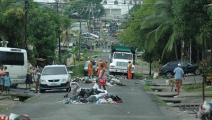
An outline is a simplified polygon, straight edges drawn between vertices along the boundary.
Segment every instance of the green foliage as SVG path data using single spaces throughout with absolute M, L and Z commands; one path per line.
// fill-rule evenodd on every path
M 207 72 L 210 73 L 212 73 L 212 66 L 208 67 L 208 68 Z
M 82 62 L 78 64 L 71 69 L 74 74 L 71 76 L 76 77 L 82 77 L 83 75 L 83 63 Z
M 210 0 L 150 0 L 144 0 L 143 3 L 140 7 L 136 6 L 136 8 L 131 11 L 131 17 L 126 25 L 126 29 L 123 31 L 119 37 L 124 43 L 136 47 L 145 51 L 144 59 L 150 61 L 159 59 L 174 58 L 173 55 L 177 56 L 179 53 L 175 51 L 181 47 L 182 41 L 186 42 L 185 43 L 185 49 L 188 49 L 190 41 L 192 42 L 193 46 L 195 46 L 195 50 L 199 49 L 200 52 L 202 50 L 201 46 L 205 43 L 206 48 L 210 48 L 212 45 L 206 43 L 210 43 L 212 35 L 212 24 L 211 20 L 212 16 L 212 8 L 207 6 L 212 1 Z
M 15 2 L 11 3 L 7 1 L 1 0 L 0 1 L 1 10 L 0 15 L 0 38 L 4 40 L 8 40 L 9 42 L 8 47 L 12 47 L 25 48 L 27 47 L 26 44 L 30 44 L 34 47 L 33 51 L 28 51 L 29 55 L 29 58 L 30 62 L 35 63 L 35 58 L 43 58 L 47 60 L 47 63 L 51 63 L 55 58 L 55 48 L 56 50 L 58 40 L 57 39 L 62 33 L 63 31 L 67 30 L 70 25 L 71 22 L 69 18 L 63 15 L 60 15 L 56 13 L 56 11 L 46 6 L 42 6 L 32 2 L 28 3 L 30 4 L 28 9 L 27 22 L 27 41 L 24 41 L 25 31 L 24 24 L 25 26 L 25 17 L 24 2 Z

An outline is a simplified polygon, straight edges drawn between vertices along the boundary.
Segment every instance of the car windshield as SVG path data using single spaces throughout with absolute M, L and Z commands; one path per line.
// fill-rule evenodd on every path
M 132 54 L 124 53 L 114 53 L 114 59 L 126 59 L 131 60 L 132 58 Z
M 66 67 L 48 67 L 44 68 L 44 69 L 42 73 L 42 75 L 54 75 L 67 74 L 67 72 L 65 68 Z

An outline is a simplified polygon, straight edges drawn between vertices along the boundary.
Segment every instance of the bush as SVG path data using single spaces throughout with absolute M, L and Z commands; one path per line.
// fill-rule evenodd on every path
M 81 63 L 77 65 L 76 65 L 71 68 L 72 72 L 73 72 L 72 77 L 82 77 L 83 75 L 83 64 Z
M 212 73 L 212 66 L 208 67 L 208 68 L 207 72 L 210 73 Z

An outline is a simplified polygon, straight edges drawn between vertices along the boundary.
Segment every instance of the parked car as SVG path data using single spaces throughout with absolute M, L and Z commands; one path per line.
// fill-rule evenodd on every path
M 89 61 L 86 61 L 84 64 L 83 71 L 84 69 L 84 76 L 86 76 L 88 72 L 88 65 Z M 93 70 L 95 71 L 97 66 L 96 63 L 96 61 L 93 61 Z
M 192 73 L 196 75 L 200 74 L 200 69 L 199 71 L 198 65 L 194 64 L 193 64 L 186 62 L 172 61 L 173 62 L 169 62 L 164 65 L 160 68 L 159 75 L 165 75 L 170 78 L 171 77 L 174 75 L 174 70 L 178 65 L 178 63 L 180 63 L 182 68 L 183 69 L 185 74 Z
M 70 75 L 68 71 L 66 66 L 64 65 L 48 65 L 44 67 L 41 73 L 40 80 L 40 93 L 45 92 L 45 90 L 56 89 L 64 89 L 68 90 L 70 86 Z

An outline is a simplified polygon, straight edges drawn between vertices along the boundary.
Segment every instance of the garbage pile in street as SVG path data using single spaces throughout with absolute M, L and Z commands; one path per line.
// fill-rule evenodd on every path
M 210 102 L 204 101 L 204 102 L 201 106 L 200 104 L 199 110 L 197 114 L 198 118 L 200 118 L 202 120 L 212 120 L 212 101 Z
M 95 83 L 93 87 L 94 88 L 81 88 L 77 82 L 72 82 L 71 85 L 70 92 L 69 92 L 64 96 L 65 100 L 63 100 L 63 103 L 66 104 L 85 104 L 89 103 L 102 104 L 114 104 L 121 103 L 123 102 L 121 98 L 119 96 L 110 94 L 105 90 L 99 89 L 97 84 Z
M 122 86 L 127 86 L 121 82 L 122 81 L 117 78 L 115 77 L 117 76 L 109 75 L 107 80 L 107 84 L 106 85 L 111 87 L 111 86 L 115 85 Z M 88 84 L 92 83 L 96 83 L 96 82 L 98 78 L 95 77 L 91 78 L 90 78 L 87 76 L 83 77 L 77 77 L 72 80 L 72 82 L 83 82 Z
M 21 115 L 20 114 L 10 113 L 10 115 L 9 116 L 2 114 L 0 114 L 0 119 L 3 120 L 30 120 L 30 119 L 29 115 L 25 114 Z

